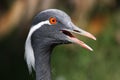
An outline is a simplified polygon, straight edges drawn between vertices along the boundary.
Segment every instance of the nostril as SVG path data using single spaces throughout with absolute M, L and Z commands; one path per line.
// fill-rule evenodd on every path
M 73 31 L 81 33 L 81 32 L 77 30 L 73 30 Z

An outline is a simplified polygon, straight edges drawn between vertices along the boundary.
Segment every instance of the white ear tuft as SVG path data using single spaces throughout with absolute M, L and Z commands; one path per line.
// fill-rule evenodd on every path
M 25 57 L 28 67 L 30 74 L 32 72 L 32 68 L 35 69 L 35 61 L 33 49 L 31 45 L 31 39 L 27 38 L 25 46 Z
M 45 20 L 47 21 L 43 21 L 31 27 L 31 28 L 27 37 L 25 45 L 25 57 L 28 67 L 30 74 L 32 71 L 32 67 L 35 71 L 35 62 L 34 53 L 31 43 L 31 37 L 34 32 L 41 27 L 42 27 L 42 25 L 46 24 L 51 25 L 49 21 L 50 20 Z

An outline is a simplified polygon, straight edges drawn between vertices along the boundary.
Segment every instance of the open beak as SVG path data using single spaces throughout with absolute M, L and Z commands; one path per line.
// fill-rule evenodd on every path
M 70 42 L 78 44 L 82 47 L 87 49 L 91 51 L 92 51 L 94 50 L 82 41 L 78 39 L 74 36 L 71 34 L 71 32 L 79 34 L 85 36 L 94 40 L 96 40 L 96 39 L 92 34 L 81 29 L 76 26 L 72 23 L 67 26 L 72 27 L 69 29 L 65 29 L 61 31 L 66 35 L 67 35 L 68 38 Z

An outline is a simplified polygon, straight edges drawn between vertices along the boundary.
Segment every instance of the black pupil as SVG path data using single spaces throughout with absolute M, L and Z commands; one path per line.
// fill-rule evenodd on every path
M 52 22 L 55 22 L 55 20 L 52 20 Z

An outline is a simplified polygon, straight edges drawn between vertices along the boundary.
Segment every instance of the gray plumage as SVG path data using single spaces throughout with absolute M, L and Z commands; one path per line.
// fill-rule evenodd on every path
M 51 80 L 50 62 L 50 58 L 51 54 L 52 51 L 55 46 L 61 44 L 76 43 L 81 45 L 81 46 L 90 50 L 92 50 L 91 48 L 81 41 L 80 41 L 71 34 L 70 32 L 74 32 L 79 34 L 84 35 L 93 39 L 95 39 L 95 37 L 89 33 L 81 29 L 80 29 L 74 25 L 71 21 L 70 17 L 64 12 L 60 10 L 54 9 L 47 9 L 49 10 L 45 10 L 37 14 L 33 20 L 32 25 L 30 29 L 30 31 L 26 40 L 25 49 L 25 56 L 28 66 L 28 67 L 31 73 L 31 68 L 35 69 L 36 75 L 36 80 Z M 49 19 L 52 17 L 56 18 L 57 22 L 56 24 L 51 24 L 49 21 Z

